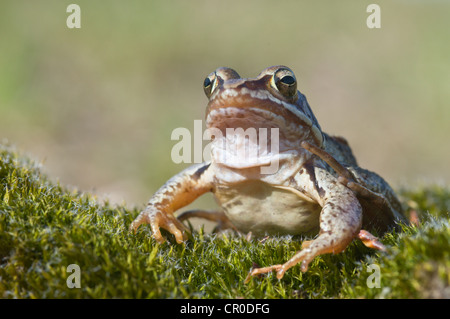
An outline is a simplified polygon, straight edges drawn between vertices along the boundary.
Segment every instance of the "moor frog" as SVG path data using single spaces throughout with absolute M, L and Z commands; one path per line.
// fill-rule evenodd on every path
M 204 81 L 204 89 L 209 101 L 206 111 L 206 127 L 220 130 L 224 134 L 211 141 L 211 161 L 191 166 L 173 177 L 154 194 L 146 208 L 130 226 L 134 231 L 142 224 L 149 223 L 155 239 L 159 242 L 164 241 L 159 228 L 164 228 L 175 236 L 178 244 L 187 239 L 187 229 L 173 213 L 207 192 L 213 192 L 222 212 L 191 211 L 181 219 L 194 216 L 215 219 L 224 225 L 245 233 L 250 232 L 255 235 L 300 234 L 319 234 L 312 240 L 304 243 L 301 250 L 284 264 L 254 269 L 250 276 L 275 270 L 279 279 L 287 270 L 301 261 L 301 271 L 306 271 L 311 260 L 318 255 L 343 251 L 354 238 L 359 238 L 369 247 L 383 249 L 383 245 L 365 229 L 374 229 L 381 233 L 387 231 L 399 221 L 406 222 L 400 203 L 390 186 L 377 174 L 359 167 L 346 140 L 340 137 L 331 136 L 323 132 L 304 95 L 297 90 L 297 81 L 293 72 L 285 66 L 273 66 L 264 70 L 255 78 L 242 78 L 233 69 L 222 67 L 211 73 Z M 241 133 L 248 128 L 265 129 L 278 128 L 278 146 L 275 153 L 270 146 L 262 147 L 244 136 L 233 139 L 226 136 L 226 128 L 242 128 Z M 229 146 L 234 140 L 237 147 L 246 147 L 258 150 L 251 160 L 247 158 L 236 161 L 236 154 Z M 269 175 L 261 170 L 275 160 L 278 164 L 278 169 Z

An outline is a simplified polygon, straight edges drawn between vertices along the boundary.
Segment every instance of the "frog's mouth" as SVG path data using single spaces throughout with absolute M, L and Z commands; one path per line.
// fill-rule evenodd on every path
M 315 137 L 308 125 L 301 125 L 267 109 L 256 106 L 239 107 L 235 106 L 228 106 L 208 110 L 206 124 L 212 140 L 211 147 L 211 156 L 214 161 L 233 168 L 245 168 L 270 165 L 275 161 L 279 162 L 289 158 L 304 156 L 305 150 L 299 146 L 302 141 L 314 141 Z

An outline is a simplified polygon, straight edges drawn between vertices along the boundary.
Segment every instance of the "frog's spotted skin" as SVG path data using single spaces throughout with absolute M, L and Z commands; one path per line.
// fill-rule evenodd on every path
M 154 238 L 160 242 L 164 241 L 159 228 L 164 228 L 174 235 L 178 243 L 185 241 L 187 229 L 173 214 L 206 192 L 212 192 L 223 211 L 217 214 L 201 211 L 193 211 L 181 216 L 182 220 L 194 216 L 212 218 L 216 216 L 220 223 L 245 233 L 250 232 L 256 235 L 297 234 L 319 234 L 315 239 L 304 243 L 303 249 L 282 265 L 276 265 L 252 270 L 248 278 L 254 275 L 275 270 L 279 279 L 291 267 L 300 262 L 302 271 L 306 271 L 311 260 L 318 255 L 343 251 L 354 238 L 359 238 L 369 247 L 383 249 L 382 244 L 363 228 L 383 232 L 394 226 L 397 221 L 405 221 L 400 204 L 390 186 L 379 176 L 358 166 L 349 146 L 343 138 L 329 136 L 322 131 L 304 95 L 298 91 L 295 76 L 291 70 L 284 66 L 273 66 L 264 70 L 255 78 L 241 78 L 237 72 L 229 68 L 220 68 L 213 72 L 205 79 L 204 88 L 209 101 L 206 112 L 206 124 L 209 129 L 221 130 L 211 143 L 211 161 L 192 166 L 173 177 L 154 194 L 146 208 L 130 226 L 134 231 L 143 223 L 150 224 Z M 272 139 L 265 148 L 250 139 L 245 133 L 248 128 L 261 129 L 278 129 L 278 150 L 274 149 Z M 243 147 L 259 151 L 242 159 L 238 150 Z M 278 162 L 278 169 L 270 174 L 264 173 L 263 168 L 274 162 Z M 234 139 L 227 138 L 227 129 L 243 129 L 235 132 Z

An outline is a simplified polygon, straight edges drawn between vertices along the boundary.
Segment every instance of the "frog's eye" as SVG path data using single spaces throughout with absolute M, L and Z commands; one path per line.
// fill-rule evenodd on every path
M 203 84 L 204 90 L 205 93 L 208 98 L 210 98 L 213 92 L 217 85 L 217 77 L 215 73 L 216 72 L 213 72 L 206 77 Z
M 295 96 L 297 92 L 297 82 L 295 76 L 291 70 L 282 68 L 284 69 L 280 69 L 276 72 L 275 73 L 273 77 L 273 81 L 277 89 L 281 94 L 287 98 L 291 98 Z

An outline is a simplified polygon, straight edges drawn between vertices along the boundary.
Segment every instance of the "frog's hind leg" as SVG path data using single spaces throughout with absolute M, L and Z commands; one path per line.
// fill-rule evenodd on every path
M 398 222 L 409 224 L 409 222 L 403 214 L 403 210 L 400 203 L 396 197 L 393 191 L 387 183 L 380 177 L 374 173 L 372 173 L 372 181 L 363 179 L 367 172 L 367 171 L 359 167 L 351 168 L 356 174 L 362 180 L 354 181 L 341 176 L 337 180 L 355 192 L 364 210 L 364 220 L 363 227 L 368 228 L 373 228 L 379 231 L 379 233 L 383 233 L 393 227 L 397 227 Z M 383 193 L 380 189 L 380 188 L 384 189 Z
M 222 230 L 231 229 L 238 231 L 225 214 L 224 212 L 220 211 L 210 211 L 198 209 L 196 210 L 191 210 L 184 212 L 177 217 L 180 222 L 186 221 L 191 218 L 200 218 L 205 219 L 209 221 L 216 222 L 217 224 L 213 231 L 214 233 L 224 231 Z

